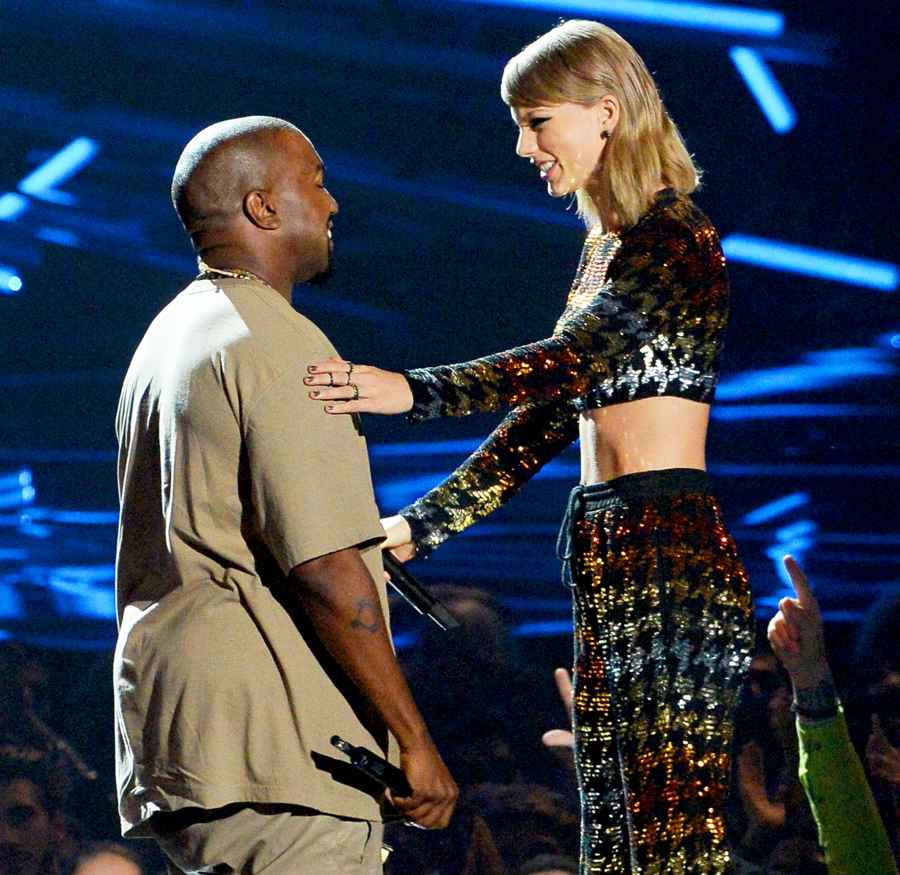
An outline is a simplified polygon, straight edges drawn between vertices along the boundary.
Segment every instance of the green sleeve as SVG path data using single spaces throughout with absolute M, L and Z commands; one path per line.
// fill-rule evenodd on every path
M 805 789 L 818 827 L 820 844 L 824 848 L 829 875 L 898 875 L 890 845 L 862 766 L 850 740 L 842 708 L 839 715 L 829 720 L 804 723 L 797 721 L 800 755 L 799 777 Z

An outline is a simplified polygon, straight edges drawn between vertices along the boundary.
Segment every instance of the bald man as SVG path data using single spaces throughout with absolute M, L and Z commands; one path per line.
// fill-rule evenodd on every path
M 397 664 L 391 644 L 380 545 L 384 537 L 373 495 L 365 442 L 349 418 L 328 417 L 308 398 L 303 379 L 308 361 L 337 354 L 324 334 L 290 305 L 292 286 L 326 276 L 332 255 L 331 223 L 338 206 L 325 187 L 323 162 L 301 131 L 279 119 L 253 117 L 217 123 L 190 140 L 177 164 L 172 185 L 173 203 L 198 255 L 200 274 L 152 322 L 134 355 L 123 385 L 118 412 L 120 519 L 116 581 L 119 634 L 114 662 L 119 806 L 123 835 L 155 837 L 177 872 L 380 873 L 382 821 L 390 812 L 426 827 L 446 826 L 456 799 L 456 786 L 437 753 Z M 329 739 L 335 734 L 400 763 L 413 793 L 390 801 L 336 759 Z

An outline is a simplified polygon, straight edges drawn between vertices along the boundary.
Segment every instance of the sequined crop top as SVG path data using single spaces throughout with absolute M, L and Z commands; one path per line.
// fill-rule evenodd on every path
M 410 421 L 512 407 L 497 429 L 449 478 L 399 513 L 408 520 L 419 552 L 423 554 L 500 506 L 543 466 L 577 437 L 579 411 L 650 397 L 668 395 L 709 403 L 713 399 L 728 311 L 729 288 L 723 253 L 714 226 L 689 198 L 665 188 L 635 226 L 620 234 L 589 231 L 566 305 L 551 337 L 468 362 L 406 371 L 414 399 Z

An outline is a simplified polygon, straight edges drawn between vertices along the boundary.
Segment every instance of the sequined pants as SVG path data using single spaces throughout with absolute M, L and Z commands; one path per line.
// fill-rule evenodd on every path
M 630 475 L 573 490 L 560 536 L 559 551 L 574 597 L 574 708 L 575 754 L 582 808 L 581 875 L 608 873 L 642 875 L 732 872 L 722 811 L 727 787 L 734 707 L 753 647 L 753 614 L 747 578 L 704 472 L 688 469 L 670 469 Z

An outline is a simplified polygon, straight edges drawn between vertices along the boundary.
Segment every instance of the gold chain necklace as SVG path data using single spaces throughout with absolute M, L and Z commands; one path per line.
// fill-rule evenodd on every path
M 238 269 L 223 269 L 210 267 L 202 259 L 198 257 L 198 264 L 200 272 L 196 278 L 198 280 L 209 279 L 217 276 L 221 276 L 230 278 L 255 280 L 260 282 L 274 291 L 278 291 L 268 282 L 260 276 L 249 271 Z

